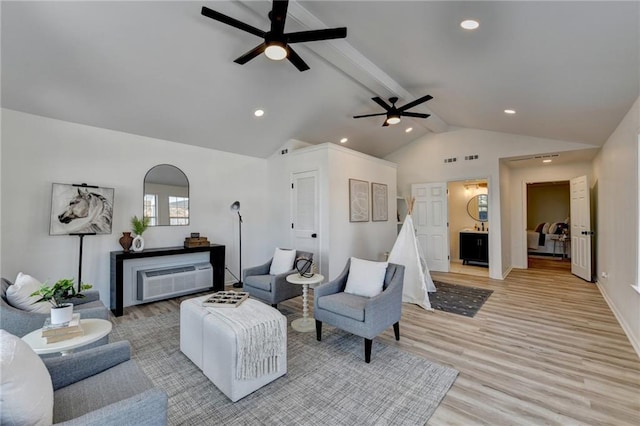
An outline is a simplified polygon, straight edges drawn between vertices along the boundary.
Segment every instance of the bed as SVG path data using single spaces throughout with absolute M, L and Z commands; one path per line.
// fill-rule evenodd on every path
M 527 230 L 527 246 L 529 254 L 554 255 L 562 256 L 564 250 L 568 258 L 570 257 L 569 240 L 568 235 L 569 225 L 565 222 L 558 222 L 554 223 L 542 223 L 537 226 L 535 230 Z M 562 241 L 564 237 L 566 240 Z

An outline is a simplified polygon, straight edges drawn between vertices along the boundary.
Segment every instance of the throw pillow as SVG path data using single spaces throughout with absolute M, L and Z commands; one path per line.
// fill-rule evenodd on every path
M 272 275 L 278 275 L 292 270 L 294 261 L 295 260 L 296 250 L 292 249 L 284 249 L 276 248 L 274 254 L 269 273 Z
M 24 341 L 4 330 L 0 330 L 0 369 L 2 373 L 0 381 L 0 424 L 29 425 L 51 425 L 53 421 L 53 389 L 50 375 L 42 360 Z
M 558 223 L 553 223 L 549 226 L 548 233 L 551 234 L 555 234 L 557 229 Z
M 535 229 L 535 232 L 539 232 L 538 233 L 542 232 L 543 226 L 544 228 L 545 223 L 540 223 L 540 225 L 539 223 Z
M 550 225 L 549 223 L 545 223 L 541 232 L 544 234 L 548 234 L 549 233 L 549 229 Z
M 50 314 L 51 304 L 47 302 L 32 303 L 39 299 L 39 296 L 29 296 L 34 292 L 38 290 L 42 285 L 38 280 L 31 276 L 20 272 L 18 275 L 14 284 L 8 287 L 6 294 L 8 302 L 14 307 L 26 311 L 48 314 Z
M 360 296 L 369 297 L 373 297 L 379 294 L 383 291 L 384 280 L 388 262 L 377 262 L 359 259 L 352 256 L 347 281 L 344 292 Z

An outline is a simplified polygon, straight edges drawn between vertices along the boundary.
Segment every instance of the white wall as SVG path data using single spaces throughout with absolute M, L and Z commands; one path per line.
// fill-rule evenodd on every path
M 509 250 L 502 251 L 502 233 L 512 234 L 508 221 L 502 222 L 500 167 L 499 158 L 594 148 L 585 144 L 538 138 L 473 129 L 453 129 L 449 132 L 428 134 L 384 158 L 398 164 L 398 189 L 403 193 L 410 193 L 410 185 L 414 183 L 441 182 L 487 177 L 489 184 L 489 219 L 492 224 L 489 236 L 490 278 L 503 279 L 505 271 L 510 269 Z M 479 156 L 478 160 L 465 161 L 463 157 L 475 154 Z M 444 158 L 457 157 L 458 161 L 454 163 L 444 163 Z
M 579 176 L 587 176 L 592 184 L 591 169 L 591 163 L 582 162 L 584 163 L 576 163 L 557 165 L 542 165 L 539 167 L 510 169 L 510 191 L 507 199 L 510 200 L 512 232 L 511 235 L 511 250 L 512 266 L 515 268 L 527 268 L 528 264 L 527 257 L 527 242 L 526 231 L 527 227 L 526 218 L 526 207 L 527 199 L 526 184 L 537 182 L 566 181 Z M 565 218 L 560 218 L 556 220 L 562 220 Z
M 329 274 L 331 278 L 335 277 L 343 270 L 347 260 L 352 256 L 370 260 L 384 260 L 384 253 L 391 250 L 397 236 L 397 219 L 396 215 L 397 205 L 397 169 L 395 164 L 340 147 L 334 144 L 328 144 L 330 148 L 329 153 L 329 165 L 330 169 L 329 182 L 330 193 L 329 220 L 331 238 Z M 349 221 L 349 178 L 369 181 L 369 206 L 371 210 L 371 182 L 386 184 L 388 191 L 388 221 L 372 222 L 370 209 L 369 222 L 360 222 L 354 223 Z
M 238 266 L 238 219 L 228 208 L 235 199 L 241 201 L 243 219 L 243 266 L 254 264 L 261 259 L 266 247 L 273 247 L 272 234 L 264 235 L 269 226 L 267 207 L 272 201 L 267 190 L 267 160 L 228 153 L 41 117 L 5 109 L 2 115 L 1 195 L 2 275 L 12 280 L 21 271 L 50 282 L 66 277 L 78 277 L 78 236 L 49 236 L 49 221 L 52 183 L 85 183 L 115 188 L 113 234 L 84 237 L 83 281 L 93 284 L 100 292 L 102 301 L 108 306 L 110 285 L 109 252 L 122 249 L 117 242 L 122 232 L 130 230 L 130 217 L 142 214 L 143 180 L 146 173 L 153 166 L 164 163 L 176 165 L 187 175 L 190 183 L 190 226 L 149 228 L 145 233 L 145 248 L 181 246 L 190 232 L 199 232 L 212 242 L 225 245 L 227 263 L 236 274 Z
M 291 246 L 291 227 L 290 183 L 292 173 L 302 172 L 314 170 L 318 171 L 320 212 L 320 227 L 318 234 L 320 249 L 320 272 L 330 279 L 338 275 L 343 269 L 347 259 L 351 256 L 380 261 L 385 251 L 390 251 L 397 235 L 396 165 L 331 143 L 327 143 L 290 151 L 284 155 L 276 154 L 269 159 L 270 193 L 282 201 L 271 206 L 270 211 L 278 244 Z M 387 184 L 388 188 L 388 222 L 365 222 L 353 223 L 349 222 L 349 178 Z
M 637 285 L 640 279 L 637 275 L 639 258 L 637 237 L 639 225 L 638 147 L 640 131 L 640 97 L 607 141 L 594 161 L 593 180 L 597 193 L 597 249 L 598 255 L 597 268 L 598 286 L 627 334 L 636 351 L 640 356 L 640 294 L 630 286 Z M 609 276 L 604 277 L 603 272 Z

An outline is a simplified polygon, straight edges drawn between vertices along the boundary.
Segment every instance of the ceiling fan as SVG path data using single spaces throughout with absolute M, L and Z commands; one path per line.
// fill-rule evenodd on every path
M 390 106 L 384 100 L 379 97 L 371 98 L 374 101 L 386 110 L 386 112 L 380 113 L 354 116 L 353 118 L 359 118 L 386 115 L 386 119 L 382 126 L 386 127 L 400 122 L 402 116 L 421 118 L 428 118 L 431 114 L 425 114 L 405 111 L 408 109 L 432 99 L 432 96 L 426 95 L 400 107 L 396 107 L 395 104 L 398 100 L 397 96 L 389 98 Z
M 263 38 L 264 42 L 233 61 L 242 65 L 264 52 L 267 57 L 273 60 L 281 60 L 286 58 L 300 71 L 308 70 L 309 66 L 302 59 L 288 44 L 342 38 L 346 37 L 347 31 L 346 27 L 286 33 L 284 31 L 288 5 L 288 0 L 274 0 L 272 8 L 268 15 L 271 22 L 270 31 L 264 31 L 208 8 L 202 7 L 202 15 Z

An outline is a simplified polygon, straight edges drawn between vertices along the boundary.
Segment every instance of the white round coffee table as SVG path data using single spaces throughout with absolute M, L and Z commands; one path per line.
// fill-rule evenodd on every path
M 47 344 L 46 339 L 42 337 L 42 329 L 35 330 L 21 338 L 38 354 L 48 354 L 60 352 L 64 355 L 71 353 L 75 349 L 95 342 L 110 333 L 112 329 L 112 325 L 110 321 L 99 319 L 81 319 L 80 322 L 84 334 L 70 339 L 58 342 Z
M 291 327 L 295 330 L 301 332 L 312 332 L 315 328 L 315 322 L 313 318 L 309 318 L 308 299 L 308 293 L 309 285 L 313 285 L 321 283 L 324 279 L 324 275 L 316 274 L 308 278 L 301 276 L 296 273 L 286 277 L 286 280 L 290 283 L 304 286 L 303 287 L 303 317 L 292 321 Z

